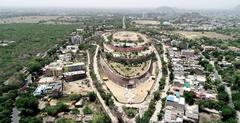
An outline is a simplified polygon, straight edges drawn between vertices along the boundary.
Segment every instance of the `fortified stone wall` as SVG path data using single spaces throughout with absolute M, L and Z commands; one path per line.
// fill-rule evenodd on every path
M 133 78 L 125 78 L 122 76 L 121 76 L 110 68 L 106 62 L 101 58 L 100 57 L 100 61 L 101 67 L 105 75 L 112 81 L 121 86 L 126 87 L 130 84 L 132 84 L 134 88 L 135 87 L 136 87 L 138 83 L 140 83 L 145 81 L 152 75 L 150 74 L 152 70 L 152 66 L 150 63 L 150 66 L 147 71 L 143 74 L 137 77 Z
M 121 47 L 116 47 L 112 45 L 108 44 L 106 44 L 106 48 L 107 47 L 115 51 L 122 52 L 132 52 L 141 51 L 145 49 L 145 47 L 141 46 L 143 47 L 129 47 L 125 48 Z
M 146 61 L 151 58 L 154 54 L 152 52 L 151 54 L 144 56 L 139 57 L 137 58 L 133 58 L 119 57 L 112 57 L 111 60 L 115 62 L 125 62 L 129 63 L 136 62 L 142 62 Z

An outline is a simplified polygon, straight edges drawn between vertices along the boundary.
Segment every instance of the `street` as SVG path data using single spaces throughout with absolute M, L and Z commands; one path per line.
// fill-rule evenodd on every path
M 118 121 L 116 117 L 114 116 L 109 108 L 105 103 L 105 102 L 102 98 L 100 94 L 96 88 L 93 83 L 93 81 L 90 75 L 90 68 L 89 70 L 90 62 L 90 56 L 88 51 L 87 50 L 88 58 L 87 72 L 87 76 L 89 76 L 90 84 L 90 85 L 95 93 L 96 93 L 97 96 L 104 109 L 111 119 L 112 123 L 118 123 Z M 94 71 L 99 69 L 97 69 L 97 64 L 96 62 L 99 49 L 99 48 L 98 44 L 97 46 L 94 57 L 94 65 L 93 63 L 94 67 Z M 96 75 L 97 77 L 97 74 Z

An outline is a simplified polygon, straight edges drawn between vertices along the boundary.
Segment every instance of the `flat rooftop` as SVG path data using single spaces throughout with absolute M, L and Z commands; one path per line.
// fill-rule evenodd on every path
M 61 80 L 56 79 L 58 78 L 52 77 L 44 77 L 40 78 L 41 79 L 37 82 L 40 84 L 50 83 L 54 83 L 59 82 L 60 84 Z

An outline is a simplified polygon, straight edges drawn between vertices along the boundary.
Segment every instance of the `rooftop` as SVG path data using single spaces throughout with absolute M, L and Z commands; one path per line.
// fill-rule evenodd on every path
M 181 97 L 178 97 L 174 95 L 168 95 L 167 97 L 167 101 L 175 102 L 183 105 L 185 104 L 185 98 Z
M 79 71 L 77 71 L 67 72 L 63 73 L 64 76 L 69 76 L 76 75 L 83 74 L 87 73 L 83 70 Z
M 41 80 L 38 81 L 39 84 L 50 83 L 62 82 L 54 77 L 43 77 L 39 79 Z

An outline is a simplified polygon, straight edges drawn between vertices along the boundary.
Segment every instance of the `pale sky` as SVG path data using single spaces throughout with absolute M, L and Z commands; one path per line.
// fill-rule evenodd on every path
M 0 0 L 0 8 L 3 7 L 67 7 L 72 8 L 70 7 L 81 8 L 132 8 L 154 8 L 162 6 L 176 7 L 178 8 L 199 9 L 221 9 L 226 8 L 224 9 L 232 8 L 238 5 L 240 5 L 240 0 Z

